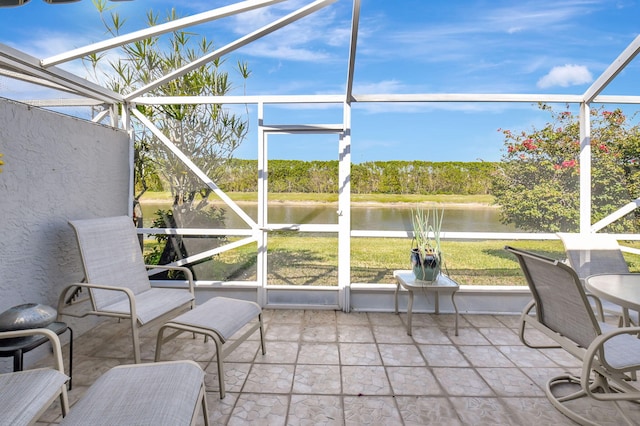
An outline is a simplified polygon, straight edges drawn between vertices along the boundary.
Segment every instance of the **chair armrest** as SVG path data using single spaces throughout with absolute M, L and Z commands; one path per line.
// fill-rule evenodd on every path
M 92 283 L 73 283 L 66 286 L 61 293 L 61 301 L 67 291 L 72 288 L 77 287 L 93 288 L 98 289 L 104 290 L 119 291 L 126 293 L 129 298 L 132 299 L 134 298 L 134 294 L 132 290 L 128 288 L 124 287 L 120 287 L 109 285 L 98 284 Z
M 591 293 L 587 293 L 585 294 L 587 298 L 593 300 L 595 304 L 598 317 L 599 321 L 604 322 L 605 318 L 601 300 L 600 299 L 600 298 Z
M 594 339 L 585 353 L 581 377 L 581 381 L 583 389 L 589 396 L 599 400 L 635 400 L 640 399 L 640 392 L 639 390 L 624 383 L 623 373 L 636 371 L 640 369 L 640 357 L 636 368 L 617 369 L 607 364 L 606 357 L 599 356 L 603 353 L 605 343 L 612 338 L 625 334 L 632 335 L 636 340 L 640 333 L 640 327 L 620 327 L 604 333 Z M 615 384 L 622 387 L 625 396 L 623 397 L 616 393 L 610 394 L 597 394 L 592 393 L 589 385 L 589 380 L 593 370 L 603 373 L 603 368 L 605 373 L 609 373 L 620 377 L 612 377 L 608 374 L 602 374 L 609 379 L 614 379 Z M 630 351 L 634 351 L 634 348 L 629 348 Z
M 58 319 L 59 319 L 64 309 L 66 293 L 72 288 L 79 287 L 91 288 L 103 290 L 116 291 L 125 293 L 129 301 L 130 311 L 131 315 L 135 318 L 137 318 L 137 314 L 135 304 L 135 295 L 131 289 L 124 287 L 119 287 L 107 285 L 91 283 L 86 283 L 73 283 L 66 286 L 60 294 L 58 301 Z M 91 301 L 92 307 L 95 311 L 95 306 L 92 299 Z M 74 316 L 78 316 L 66 313 L 65 315 Z M 86 316 L 87 314 L 82 315 Z
M 195 288 L 192 271 L 189 268 L 181 266 L 165 265 L 144 265 L 148 269 L 155 269 L 174 270 L 178 270 L 183 272 L 187 278 L 188 283 L 190 292 L 194 295 L 194 290 Z
M 60 340 L 56 333 L 46 328 L 37 328 L 33 329 L 29 329 L 10 331 L 6 331 L 0 332 L 0 339 L 4 339 L 26 337 L 38 335 L 42 335 L 48 338 L 52 346 L 55 368 L 63 374 L 65 374 Z

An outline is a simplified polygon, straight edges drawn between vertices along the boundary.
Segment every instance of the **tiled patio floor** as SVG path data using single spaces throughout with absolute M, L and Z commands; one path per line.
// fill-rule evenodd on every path
M 549 377 L 568 371 L 577 372 L 578 363 L 563 351 L 554 349 L 534 350 L 521 345 L 517 335 L 518 316 L 461 315 L 459 336 L 453 336 L 453 315 L 413 314 L 413 336 L 408 336 L 405 327 L 406 316 L 387 313 L 346 313 L 330 311 L 265 310 L 267 356 L 259 352 L 258 332 L 234 351 L 227 360 L 225 376 L 227 397 L 220 401 L 213 344 L 184 334 L 163 347 L 163 359 L 194 359 L 206 370 L 209 413 L 212 424 L 309 425 L 384 425 L 561 425 L 574 423 L 553 408 L 544 395 L 543 387 Z M 132 362 L 131 340 L 126 324 L 109 321 L 75 340 L 73 387 L 69 397 L 72 405 L 100 375 L 112 366 Z M 599 424 L 622 424 L 610 406 L 583 406 Z M 142 331 L 143 362 L 152 362 L 154 355 L 156 326 Z M 41 419 L 41 424 L 58 422 L 60 411 L 56 403 Z

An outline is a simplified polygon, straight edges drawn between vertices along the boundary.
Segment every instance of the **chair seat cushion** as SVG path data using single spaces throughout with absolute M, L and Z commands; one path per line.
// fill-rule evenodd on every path
M 606 341 L 604 345 L 605 351 L 605 361 L 613 368 L 624 371 L 635 370 L 640 369 L 640 339 L 636 336 L 628 334 L 621 334 Z M 607 324 L 600 323 L 601 331 L 605 334 L 610 331 L 618 330 L 620 329 Z
M 0 424 L 7 425 L 29 424 L 37 420 L 59 394 L 68 379 L 66 375 L 57 370 L 46 368 L 4 374 L 0 375 Z
M 88 389 L 86 393 L 71 409 L 69 415 L 62 420 L 61 425 L 187 425 L 191 423 L 200 405 L 204 374 L 203 370 L 194 361 L 175 361 L 169 362 L 118 366 L 105 373 Z
M 219 335 L 223 343 L 249 322 L 255 318 L 261 313 L 261 309 L 258 304 L 253 302 L 223 297 L 214 297 L 203 304 L 198 306 L 194 309 L 186 312 L 170 321 L 170 323 L 179 324 L 201 328 L 214 331 Z
M 195 298 L 188 290 L 165 288 L 152 288 L 148 290 L 140 293 L 135 296 L 137 316 L 140 323 L 145 324 L 163 315 L 172 310 L 187 304 Z M 130 313 L 128 298 L 127 300 L 122 300 L 102 308 L 104 311 L 120 313 Z

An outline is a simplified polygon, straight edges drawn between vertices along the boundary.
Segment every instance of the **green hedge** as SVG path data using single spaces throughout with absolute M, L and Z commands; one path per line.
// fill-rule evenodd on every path
M 497 163 L 483 162 L 465 162 L 383 161 L 351 164 L 351 193 L 358 194 L 456 194 L 464 195 L 489 194 L 491 175 L 495 170 Z M 274 192 L 329 193 L 336 192 L 339 184 L 338 175 L 338 161 L 270 160 L 268 166 L 269 191 Z M 225 166 L 224 176 L 219 185 L 223 190 L 233 192 L 257 192 L 257 160 L 232 159 Z

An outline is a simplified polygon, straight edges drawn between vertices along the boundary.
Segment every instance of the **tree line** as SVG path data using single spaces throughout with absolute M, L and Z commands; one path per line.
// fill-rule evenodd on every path
M 492 175 L 498 163 L 486 162 L 440 162 L 418 161 L 375 161 L 351 165 L 351 192 L 355 194 L 454 194 L 473 195 L 490 193 Z M 327 193 L 336 192 L 339 184 L 338 173 L 338 161 L 271 160 L 268 164 L 268 173 L 269 191 L 276 192 Z M 258 175 L 257 160 L 230 159 L 222 166 L 224 170 L 218 183 L 221 189 L 231 192 L 256 192 Z

